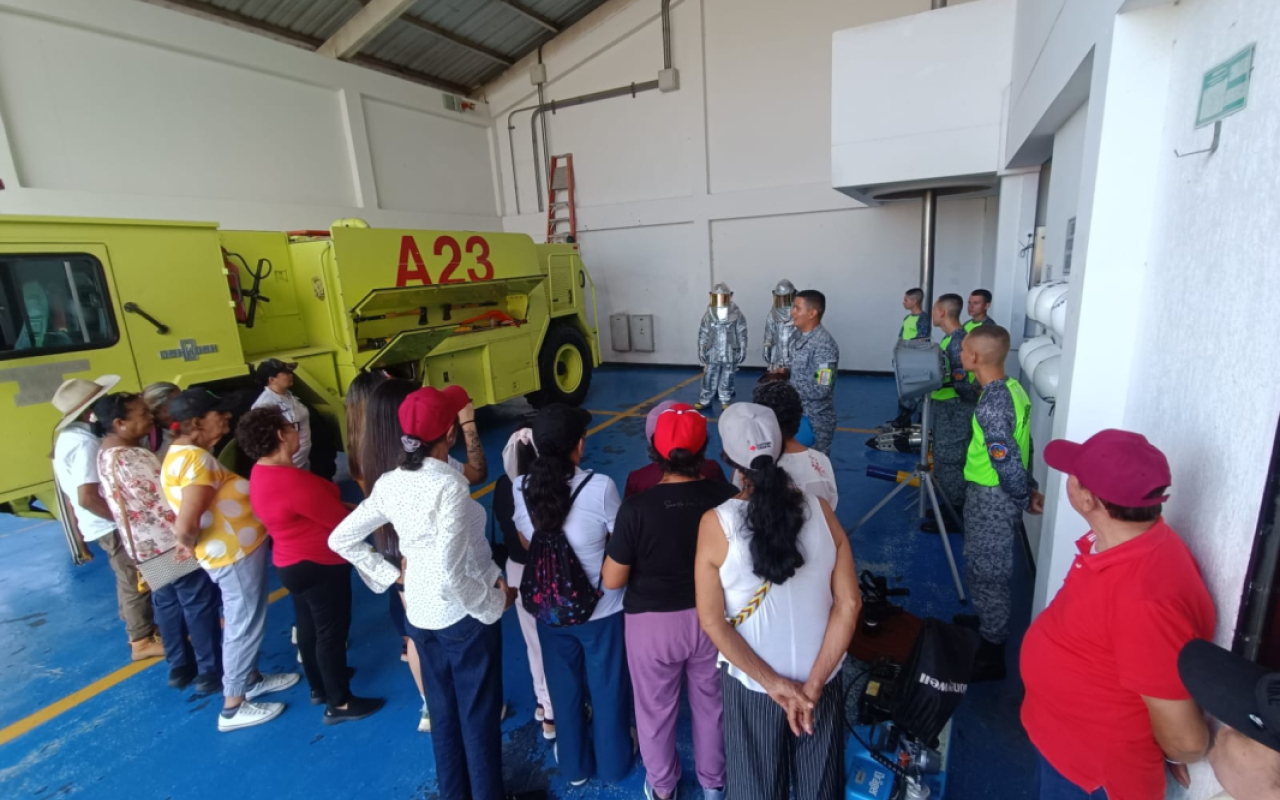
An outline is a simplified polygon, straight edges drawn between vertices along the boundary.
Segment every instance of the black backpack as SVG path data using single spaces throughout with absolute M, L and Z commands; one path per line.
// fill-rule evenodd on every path
M 564 529 L 552 531 L 535 531 L 530 541 L 525 569 L 519 589 L 524 608 L 539 621 L 554 627 L 562 627 L 582 624 L 589 621 L 603 592 L 599 583 L 593 586 L 564 531 Z M 578 496 L 595 475 L 590 471 L 571 495 L 570 510 Z

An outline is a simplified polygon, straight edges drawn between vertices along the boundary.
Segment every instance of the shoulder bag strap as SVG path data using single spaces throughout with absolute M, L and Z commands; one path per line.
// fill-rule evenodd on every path
M 755 593 L 746 606 L 735 615 L 727 619 L 731 627 L 735 628 L 743 624 L 756 611 L 771 588 L 771 581 L 765 580 Z

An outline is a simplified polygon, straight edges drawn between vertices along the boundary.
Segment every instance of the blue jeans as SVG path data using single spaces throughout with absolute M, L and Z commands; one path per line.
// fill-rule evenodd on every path
M 151 593 L 155 621 L 163 639 L 166 661 L 172 670 L 197 673 L 201 675 L 215 676 L 221 673 L 221 650 L 220 601 L 218 589 L 203 569 L 199 569 Z
M 1040 754 L 1038 770 L 1038 800 L 1107 800 L 1107 795 L 1104 789 L 1100 788 L 1093 792 L 1089 792 L 1079 787 L 1058 772 L 1044 757 Z
M 548 689 L 556 712 L 557 743 L 559 768 L 568 780 L 577 781 L 595 776 L 606 782 L 617 782 L 631 772 L 634 760 L 631 726 L 632 701 L 630 680 L 624 642 L 624 613 L 615 614 L 577 626 L 553 627 L 541 622 L 537 625 Z M 589 694 L 593 712 L 592 725 L 588 726 L 585 709 Z
M 502 691 L 502 638 L 500 621 L 488 626 L 468 616 L 449 627 L 436 631 L 422 630 L 408 624 L 409 634 L 418 650 L 432 728 L 432 745 L 435 758 L 439 797 L 443 800 L 503 800 L 501 721 Z

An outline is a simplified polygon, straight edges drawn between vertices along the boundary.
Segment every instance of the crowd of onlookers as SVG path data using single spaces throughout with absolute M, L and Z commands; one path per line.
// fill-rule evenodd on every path
M 346 653 L 352 618 L 353 570 L 370 590 L 385 594 L 422 702 L 419 730 L 430 731 L 441 798 L 503 799 L 501 618 L 514 607 L 528 656 L 537 719 L 568 782 L 619 781 L 643 758 L 646 798 L 673 798 L 682 775 L 675 734 L 682 690 L 690 708 L 697 779 L 706 798 L 836 798 L 844 795 L 845 697 L 841 672 L 862 604 L 849 539 L 835 515 L 838 497 L 831 460 L 797 440 L 805 410 L 796 389 L 786 381 L 763 380 L 748 403 L 729 404 L 717 421 L 721 452 L 708 454 L 708 420 L 690 406 L 666 401 L 649 410 L 644 427 L 650 463 L 630 473 L 624 495 L 584 457 L 591 414 L 559 403 L 542 408 L 505 445 L 490 513 L 471 494 L 489 475 L 472 405 L 462 388 L 428 389 L 375 372 L 359 375 L 347 395 L 347 466 L 364 497 L 357 506 L 343 501 L 337 484 L 309 470 L 310 415 L 291 391 L 295 365 L 269 359 L 256 371 L 263 391 L 231 429 L 233 401 L 202 390 L 157 383 L 140 394 L 113 392 L 115 379 L 67 381 L 53 399 L 63 416 L 53 455 L 56 474 L 83 542 L 96 541 L 111 563 L 134 659 L 165 657 L 171 686 L 224 695 L 217 729 L 230 731 L 271 721 L 285 706 L 261 698 L 299 683 L 297 673 L 263 674 L 258 667 L 268 600 L 268 559 L 294 602 L 298 661 L 326 725 L 376 714 L 385 701 L 353 694 Z M 1067 499 L 1092 527 L 1064 588 L 1029 630 L 1021 655 L 1024 724 L 1041 757 L 1039 797 L 1141 800 L 1163 796 L 1165 767 L 1185 783 L 1187 765 L 1211 751 L 1201 704 L 1226 723 L 1209 758 L 1238 800 L 1280 795 L 1280 677 L 1212 647 L 1215 611 L 1191 554 L 1160 516 L 1171 480 L 1164 456 L 1139 435 L 1107 430 L 1082 445 L 1054 441 L 1044 454 L 1049 465 L 1068 474 Z M 1008 348 L 997 327 L 964 340 L 963 361 L 984 388 L 1010 380 L 993 371 Z M 966 476 L 972 485 L 1006 491 L 1005 458 L 1026 469 L 1016 441 L 982 446 L 992 474 Z

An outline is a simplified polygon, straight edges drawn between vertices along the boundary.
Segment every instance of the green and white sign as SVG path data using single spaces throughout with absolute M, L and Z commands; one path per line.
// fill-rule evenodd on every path
M 1196 123 L 1197 128 L 1212 124 L 1245 108 L 1250 81 L 1255 44 L 1249 46 L 1204 74 Z

